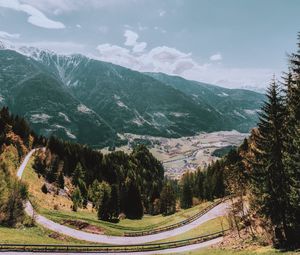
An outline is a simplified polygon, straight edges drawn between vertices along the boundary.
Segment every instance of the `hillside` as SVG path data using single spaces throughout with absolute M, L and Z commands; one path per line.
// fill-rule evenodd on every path
M 257 114 L 260 110 L 261 104 L 265 97 L 264 95 L 251 91 L 240 89 L 229 89 L 199 82 L 187 80 L 177 76 L 171 76 L 161 73 L 145 73 L 148 75 L 182 92 L 186 95 L 192 98 L 193 102 L 200 105 L 206 104 L 211 106 L 213 110 L 219 113 L 228 126 L 236 127 L 235 129 L 243 132 L 247 132 L 256 125 L 257 118 Z
M 245 132 L 256 125 L 257 117 L 256 112 L 265 96 L 261 94 L 245 90 L 231 90 L 211 85 L 186 80 L 182 78 L 160 74 L 145 74 L 115 65 L 85 57 L 81 55 L 59 55 L 53 52 L 30 47 L 15 47 L 2 43 L 0 54 L 0 105 L 9 106 L 12 111 L 25 117 L 31 124 L 35 131 L 44 135 L 54 134 L 62 138 L 99 147 L 118 144 L 117 133 L 126 133 L 144 134 L 165 137 L 179 137 L 193 135 L 201 131 L 207 132 L 234 129 Z

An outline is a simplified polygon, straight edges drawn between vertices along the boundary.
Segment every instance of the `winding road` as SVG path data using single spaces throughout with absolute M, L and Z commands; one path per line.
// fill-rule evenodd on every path
M 223 239 L 222 237 L 211 240 L 202 243 L 189 245 L 181 247 L 162 250 L 151 251 L 137 252 L 132 252 L 128 253 L 120 252 L 117 253 L 119 255 L 127 255 L 131 254 L 138 255 L 145 255 L 168 254 L 188 252 L 211 246 L 212 245 L 216 244 L 222 241 Z M 49 252 L 22 252 L 22 255 L 38 255 L 36 254 L 43 255 L 49 255 Z M 79 253 L 73 253 L 71 254 L 90 255 L 96 255 L 101 254 L 98 252 L 96 253 L 92 252 L 84 253 L 85 252 L 81 252 Z M 51 255 L 68 255 L 71 253 L 57 252 L 51 252 Z M 20 252 L 11 252 L 8 254 L 13 255 L 20 255 Z M 117 254 L 115 253 L 105 253 L 105 255 L 115 255 Z M 8 252 L 3 252 L 6 255 L 7 253 Z M 1 251 L 0 254 L 2 254 L 2 252 Z
M 50 220 L 45 217 L 34 212 L 33 208 L 30 202 L 27 200 L 25 208 L 26 213 L 31 217 L 34 217 L 37 223 L 46 228 L 55 232 L 68 236 L 81 240 L 97 243 L 115 244 L 119 245 L 138 244 L 143 244 L 160 240 L 179 235 L 193 229 L 198 226 L 207 221 L 213 219 L 217 217 L 226 215 L 228 211 L 229 207 L 229 201 L 226 201 L 218 205 L 196 220 L 192 222 L 178 228 L 155 234 L 144 236 L 131 237 L 113 236 L 109 236 L 101 234 L 95 234 L 89 233 L 71 228 L 57 223 Z M 23 173 L 25 168 L 28 163 L 31 156 L 36 150 L 34 149 L 29 152 L 22 163 L 17 172 L 17 176 L 21 179 Z M 201 247 L 206 244 L 214 240 L 211 240 L 197 245 L 202 245 Z M 164 251 L 154 253 L 157 254 L 163 252 Z M 143 254 L 152 254 L 150 253 L 140 253 Z M 169 254 L 172 251 L 168 251 Z M 218 240 L 221 241 L 220 237 Z

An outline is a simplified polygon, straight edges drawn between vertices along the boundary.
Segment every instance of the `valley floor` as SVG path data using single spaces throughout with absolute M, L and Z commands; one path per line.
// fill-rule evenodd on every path
M 144 135 L 126 134 L 119 135 L 122 139 L 127 140 L 129 144 L 116 148 L 116 150 L 120 150 L 128 153 L 131 152 L 133 146 L 137 143 L 146 143 L 152 154 L 163 163 L 165 170 L 165 175 L 172 178 L 177 179 L 187 170 L 194 170 L 200 167 L 204 167 L 216 160 L 218 158 L 212 155 L 215 150 L 229 146 L 239 146 L 242 142 L 249 134 L 235 131 L 219 131 L 221 132 L 201 133 L 195 136 L 176 138 L 170 138 L 156 137 Z M 102 150 L 103 153 L 108 153 L 108 148 Z

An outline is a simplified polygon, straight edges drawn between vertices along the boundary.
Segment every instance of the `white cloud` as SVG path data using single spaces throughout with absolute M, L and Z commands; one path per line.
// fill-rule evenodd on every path
M 124 34 L 124 35 L 126 39 L 125 43 L 124 44 L 124 45 L 129 46 L 134 46 L 137 42 L 138 36 L 139 38 L 138 34 L 130 30 L 126 30 Z
M 23 3 L 25 3 L 35 7 L 45 12 L 52 13 L 56 15 L 59 15 L 63 13 L 81 10 L 84 9 L 98 9 L 108 7 L 113 7 L 116 5 L 126 4 L 127 3 L 133 2 L 136 0 L 19 0 Z
M 61 29 L 66 27 L 63 23 L 49 19 L 47 16 L 40 11 L 34 7 L 30 5 L 21 3 L 17 0 L 0 0 L 0 7 L 8 8 L 12 9 L 16 11 L 24 12 L 29 15 L 28 20 L 28 22 L 36 26 L 51 29 Z
M 80 29 L 81 28 L 83 27 L 79 24 L 76 24 L 76 27 Z
M 251 89 L 264 88 L 268 85 L 270 79 L 275 71 L 270 69 L 250 68 L 229 68 L 220 64 L 218 61 L 222 59 L 221 53 L 215 54 L 211 63 L 200 63 L 194 60 L 191 53 L 186 53 L 174 48 L 163 46 L 155 47 L 149 50 L 145 50 L 142 46 L 143 52 L 134 51 L 134 47 L 137 47 L 138 34 L 131 31 L 123 34 L 126 38 L 125 45 L 132 47 L 132 50 L 116 45 L 104 44 L 98 45 L 97 49 L 99 54 L 96 58 L 142 72 L 161 72 L 173 75 L 178 75 L 188 79 L 219 85 L 230 88 L 240 88 L 242 87 Z
M 15 33 L 13 34 L 3 31 L 0 31 L 0 38 L 9 39 L 16 39 L 20 38 L 20 34 Z
M 280 74 L 280 71 L 270 69 L 266 68 L 229 68 L 225 66 L 212 64 L 207 64 L 205 65 L 198 65 L 193 68 L 186 71 L 183 76 L 186 78 L 190 79 L 219 85 L 230 88 L 246 88 L 254 90 L 259 90 L 259 88 L 265 88 L 268 84 L 274 73 Z
M 23 3 L 28 4 L 35 7 L 40 10 L 53 13 L 57 15 L 61 14 L 63 12 L 67 12 L 71 11 L 76 10 L 76 0 L 41 0 L 19 0 Z
M 215 54 L 211 56 L 210 55 L 210 60 L 213 61 L 221 61 L 222 59 L 222 55 L 220 53 L 216 53 L 218 54 Z
M 102 45 L 98 45 L 96 49 L 98 50 L 99 54 L 99 58 L 100 60 L 110 62 L 119 65 L 127 67 L 129 67 L 136 70 L 138 67 L 138 60 L 132 55 L 128 49 L 116 45 L 106 44 L 100 44 Z
M 140 71 L 146 71 L 163 72 L 171 74 L 181 74 L 188 69 L 192 68 L 196 64 L 191 58 L 191 54 L 181 52 L 174 48 L 166 47 L 167 46 L 156 47 L 147 52 L 140 53 L 145 49 L 147 43 L 137 43 L 136 40 L 138 37 L 136 33 L 126 33 L 127 37 L 126 41 L 126 45 L 133 46 L 132 50 L 122 47 L 116 45 L 106 44 L 97 45 L 97 49 L 99 53 L 99 59 L 116 64 Z
M 140 43 L 136 43 L 133 48 L 133 50 L 132 48 L 133 52 L 143 52 L 147 46 L 147 43 L 146 42 L 142 42 Z
M 46 49 L 54 51 L 61 54 L 68 54 L 77 53 L 88 54 L 88 52 L 85 45 L 72 42 L 49 41 L 48 41 L 40 41 L 36 42 L 31 42 L 16 44 L 15 42 L 15 45 L 19 46 L 34 47 L 42 49 Z
M 133 47 L 132 50 L 132 51 L 137 53 L 138 52 L 143 52 L 147 46 L 147 43 L 145 42 L 137 42 L 138 37 L 139 38 L 138 34 L 130 30 L 126 30 L 124 33 L 124 37 L 126 38 L 124 45 L 127 46 Z

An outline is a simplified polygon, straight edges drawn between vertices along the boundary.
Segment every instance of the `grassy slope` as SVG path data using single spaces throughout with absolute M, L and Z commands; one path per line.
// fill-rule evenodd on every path
M 238 250 L 234 250 L 226 248 L 226 249 L 206 248 L 184 253 L 186 255 L 277 255 L 281 254 L 286 255 L 295 255 L 300 254 L 300 252 L 281 252 L 270 247 L 262 247 L 258 248 L 254 248 L 250 250 L 244 250 L 242 251 Z
M 152 229 L 156 227 L 169 225 L 183 220 L 193 215 L 208 205 L 205 203 L 185 211 L 181 211 L 173 215 L 165 217 L 161 215 L 153 216 L 145 216 L 140 220 L 130 220 L 128 219 L 122 220 L 118 223 L 111 223 L 103 221 L 99 221 L 95 212 L 94 213 L 82 210 L 75 213 L 76 212 L 57 211 L 45 209 L 40 209 L 41 214 L 54 221 L 58 222 L 62 222 L 68 219 L 75 219 L 87 222 L 93 225 L 99 226 L 103 229 L 106 234 L 113 235 L 123 235 L 124 232 L 129 231 L 136 231 L 148 229 Z
M 0 226 L 0 237 L 1 243 L 28 244 L 86 244 L 86 242 L 60 235 L 59 238 L 55 238 L 51 237 L 52 232 L 39 226 L 27 228 L 25 227 L 17 229 Z M 276 255 L 280 254 L 280 252 L 268 247 L 256 248 L 253 250 L 238 251 L 230 249 L 211 248 L 201 249 L 185 253 L 183 254 L 198 255 Z M 144 217 L 144 220 L 136 221 L 125 220 L 120 222 L 119 226 L 128 227 L 133 226 L 130 224 L 137 224 L 142 227 L 161 222 L 169 223 L 169 219 L 173 223 L 191 215 L 198 211 L 200 206 L 184 211 L 180 212 L 175 215 L 167 217 L 158 216 L 152 217 L 148 216 Z M 189 238 L 222 230 L 220 217 L 218 218 L 207 222 L 192 230 L 178 236 L 163 240 L 166 241 L 171 241 Z M 51 212 L 48 208 L 48 213 L 51 213 L 52 217 L 65 217 L 67 218 L 76 216 L 78 218 L 88 219 L 89 221 L 97 223 L 101 225 L 110 225 L 110 223 L 100 222 L 97 219 L 95 214 L 83 212 L 73 213 L 63 212 L 53 211 Z M 33 187 L 30 187 L 32 192 L 36 192 L 38 199 L 49 199 L 44 197 L 38 197 L 42 194 L 39 190 L 40 185 L 42 184 L 43 180 L 38 178 L 38 177 L 33 171 L 31 164 L 29 164 L 24 175 L 24 179 L 31 183 Z M 11 163 L 10 168 L 15 170 L 15 166 L 18 162 L 13 148 L 9 148 L 5 157 Z M 299 252 L 288 252 L 284 255 L 294 255 L 299 254 Z M 227 224 L 226 220 L 223 220 L 223 227 L 226 228 Z M 111 231 L 116 231 L 116 229 L 112 229 Z
M 42 228 L 42 227 L 37 226 L 33 227 L 11 228 L 0 226 L 0 237 L 1 243 L 20 244 L 86 244 L 87 242 L 82 241 L 61 235 L 60 234 L 58 238 L 51 237 L 52 232 Z
M 147 230 L 176 223 L 177 222 L 187 219 L 201 210 L 210 204 L 210 202 L 204 203 L 189 209 L 180 211 L 173 215 L 167 216 L 158 215 L 156 216 L 150 216 L 146 215 L 140 220 L 130 220 L 128 219 L 122 220 L 118 223 L 111 223 L 98 220 L 96 212 L 89 209 L 85 210 L 81 209 L 77 212 L 73 212 L 71 209 L 72 202 L 67 198 L 50 194 L 45 194 L 41 192 L 41 188 L 44 183 L 44 178 L 37 175 L 32 168 L 33 159 L 31 159 L 24 172 L 23 176 L 23 180 L 29 184 L 30 200 L 36 205 L 39 212 L 50 219 L 60 223 L 68 219 L 74 219 L 84 221 L 97 226 L 103 229 L 104 233 L 111 235 L 123 235 L 124 232 L 129 231 L 136 231 Z M 54 205 L 58 205 L 59 210 L 53 210 Z
M 34 171 L 32 167 L 34 160 L 32 157 L 29 162 L 24 171 L 22 178 L 27 184 L 28 182 L 29 189 L 30 199 L 33 203 L 33 204 L 37 205 L 42 208 L 46 208 L 52 210 L 53 210 L 54 206 L 55 205 L 59 205 L 58 206 L 61 210 L 65 210 L 69 211 L 71 210 L 70 208 L 72 204 L 71 200 L 65 197 L 60 196 L 56 196 L 49 194 L 44 194 L 41 190 L 42 187 L 45 182 L 43 177 L 39 177 Z
M 165 242 L 182 240 L 196 237 L 204 235 L 210 234 L 221 231 L 228 228 L 229 226 L 228 222 L 226 218 L 227 217 L 219 217 L 214 219 L 213 219 L 206 222 L 191 230 L 179 235 L 162 240 L 158 241 L 161 242 Z M 223 225 L 223 230 L 222 227 L 222 223 Z

